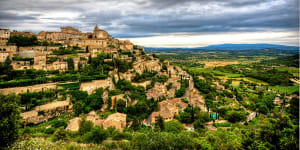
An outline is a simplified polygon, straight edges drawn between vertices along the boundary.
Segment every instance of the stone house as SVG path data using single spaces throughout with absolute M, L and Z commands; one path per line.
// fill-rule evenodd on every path
M 109 127 L 114 127 L 122 131 L 126 126 L 126 116 L 128 115 L 120 113 L 116 113 L 109 115 L 106 119 L 102 119 L 97 115 L 95 111 L 91 111 L 86 117 L 86 120 L 89 121 L 90 121 L 96 126 L 102 126 L 106 129 Z M 81 120 L 81 118 L 79 117 L 77 117 L 70 120 L 69 119 L 69 123 L 66 129 L 66 130 L 73 131 L 78 131 L 79 129 L 79 124 Z
M 5 62 L 5 60 L 9 57 L 10 57 L 10 53 L 8 52 L 6 52 L 0 51 L 0 62 Z M 11 59 L 12 58 L 10 58 L 10 59 Z
M 67 62 L 60 61 L 56 61 L 51 64 L 47 64 L 47 70 L 60 70 L 64 71 L 68 69 L 68 65 Z
M 154 98 L 154 100 L 156 100 L 160 97 L 166 96 L 167 92 L 167 89 L 165 85 L 160 83 L 155 83 L 154 87 L 148 90 L 147 89 L 146 97 L 147 95 L 147 99 Z
M 159 111 L 157 112 L 152 112 L 149 116 L 146 121 L 146 125 L 147 123 L 149 125 L 156 122 L 159 116 L 161 116 L 165 121 L 169 121 L 174 119 L 174 115 L 179 113 L 179 110 L 183 110 L 189 105 L 183 102 L 182 102 L 180 98 L 173 98 L 175 99 L 164 100 L 166 101 L 159 102 Z
M 0 45 L 6 45 L 6 43 L 7 43 L 10 36 L 10 30 L 8 29 L 1 29 L 0 27 Z
M 12 61 L 12 66 L 14 70 L 31 69 L 31 66 L 30 61 Z

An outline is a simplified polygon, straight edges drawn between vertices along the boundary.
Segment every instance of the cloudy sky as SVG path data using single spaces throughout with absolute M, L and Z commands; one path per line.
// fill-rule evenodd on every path
M 299 46 L 299 0 L 0 0 L 0 28 L 8 28 L 12 30 L 38 32 L 42 30 L 47 31 L 59 31 L 59 26 L 72 26 L 86 32 L 91 32 L 96 24 L 101 28 L 107 31 L 114 37 L 131 40 L 135 43 L 145 46 L 160 47 L 191 47 L 204 46 L 213 44 L 232 43 L 267 43 Z

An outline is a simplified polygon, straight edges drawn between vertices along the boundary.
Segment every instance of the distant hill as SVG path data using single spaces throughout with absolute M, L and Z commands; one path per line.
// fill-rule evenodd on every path
M 157 48 L 149 47 L 145 47 L 146 50 L 168 50 L 172 49 L 185 50 L 259 50 L 268 49 L 285 50 L 299 50 L 299 47 L 294 46 L 290 46 L 271 44 L 220 44 L 218 45 L 211 45 L 204 47 L 186 48 L 162 48 L 164 47 Z

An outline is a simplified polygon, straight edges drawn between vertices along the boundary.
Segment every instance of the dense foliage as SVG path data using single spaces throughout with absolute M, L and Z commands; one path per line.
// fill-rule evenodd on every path
M 15 95 L 3 95 L 1 92 L 0 94 L 0 141 L 0 149 L 4 148 L 12 144 L 18 139 L 19 135 L 20 121 L 20 110 L 19 105 L 20 97 Z
M 10 36 L 9 40 L 8 41 L 9 44 L 16 44 L 16 46 L 34 46 L 42 44 L 39 42 L 41 41 L 38 41 L 37 37 L 34 35 L 30 36 L 14 35 L 15 36 Z

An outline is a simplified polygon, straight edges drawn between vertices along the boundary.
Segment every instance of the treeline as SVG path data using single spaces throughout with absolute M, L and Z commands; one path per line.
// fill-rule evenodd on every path
M 41 77 L 33 79 L 25 79 L 8 81 L 4 81 L 0 82 L 0 88 L 18 87 L 27 86 L 38 84 L 41 84 L 54 82 L 73 81 L 85 82 L 87 81 L 104 79 L 107 78 L 107 75 L 97 75 L 89 76 L 77 74 L 64 74 L 66 75 L 61 75 L 50 77 Z
M 23 70 L 11 70 L 5 74 L 7 75 L 1 77 L 2 81 L 16 80 L 23 79 L 33 79 L 43 77 L 45 77 L 49 75 L 58 75 L 59 73 L 59 71 L 58 70 L 48 71 L 40 70 L 30 69 L 27 69 Z
M 271 69 L 269 70 L 251 70 L 246 72 L 245 70 L 244 74 L 245 76 L 254 78 L 267 82 L 271 85 L 283 85 L 288 86 L 286 85 L 291 85 L 290 78 L 291 78 L 294 76 L 287 71 L 280 71 L 276 69 Z
M 48 90 L 46 91 L 26 93 L 22 93 L 18 95 L 21 97 L 21 101 L 20 102 L 21 106 L 25 106 L 25 110 L 30 110 L 36 106 L 37 106 L 50 102 L 56 98 L 57 98 L 57 94 L 59 90 Z
M 295 55 L 289 56 L 282 56 L 275 59 L 267 60 L 262 60 L 260 63 L 260 64 L 265 65 L 284 65 L 290 67 L 294 67 L 299 68 L 299 54 Z
M 39 41 L 35 35 L 29 36 L 17 35 L 13 35 L 12 37 L 11 35 L 8 41 L 8 44 L 14 44 L 19 47 L 20 46 L 62 46 L 62 44 L 60 43 L 54 43 L 52 42 L 48 43 L 48 41 L 42 41 L 44 42 Z

